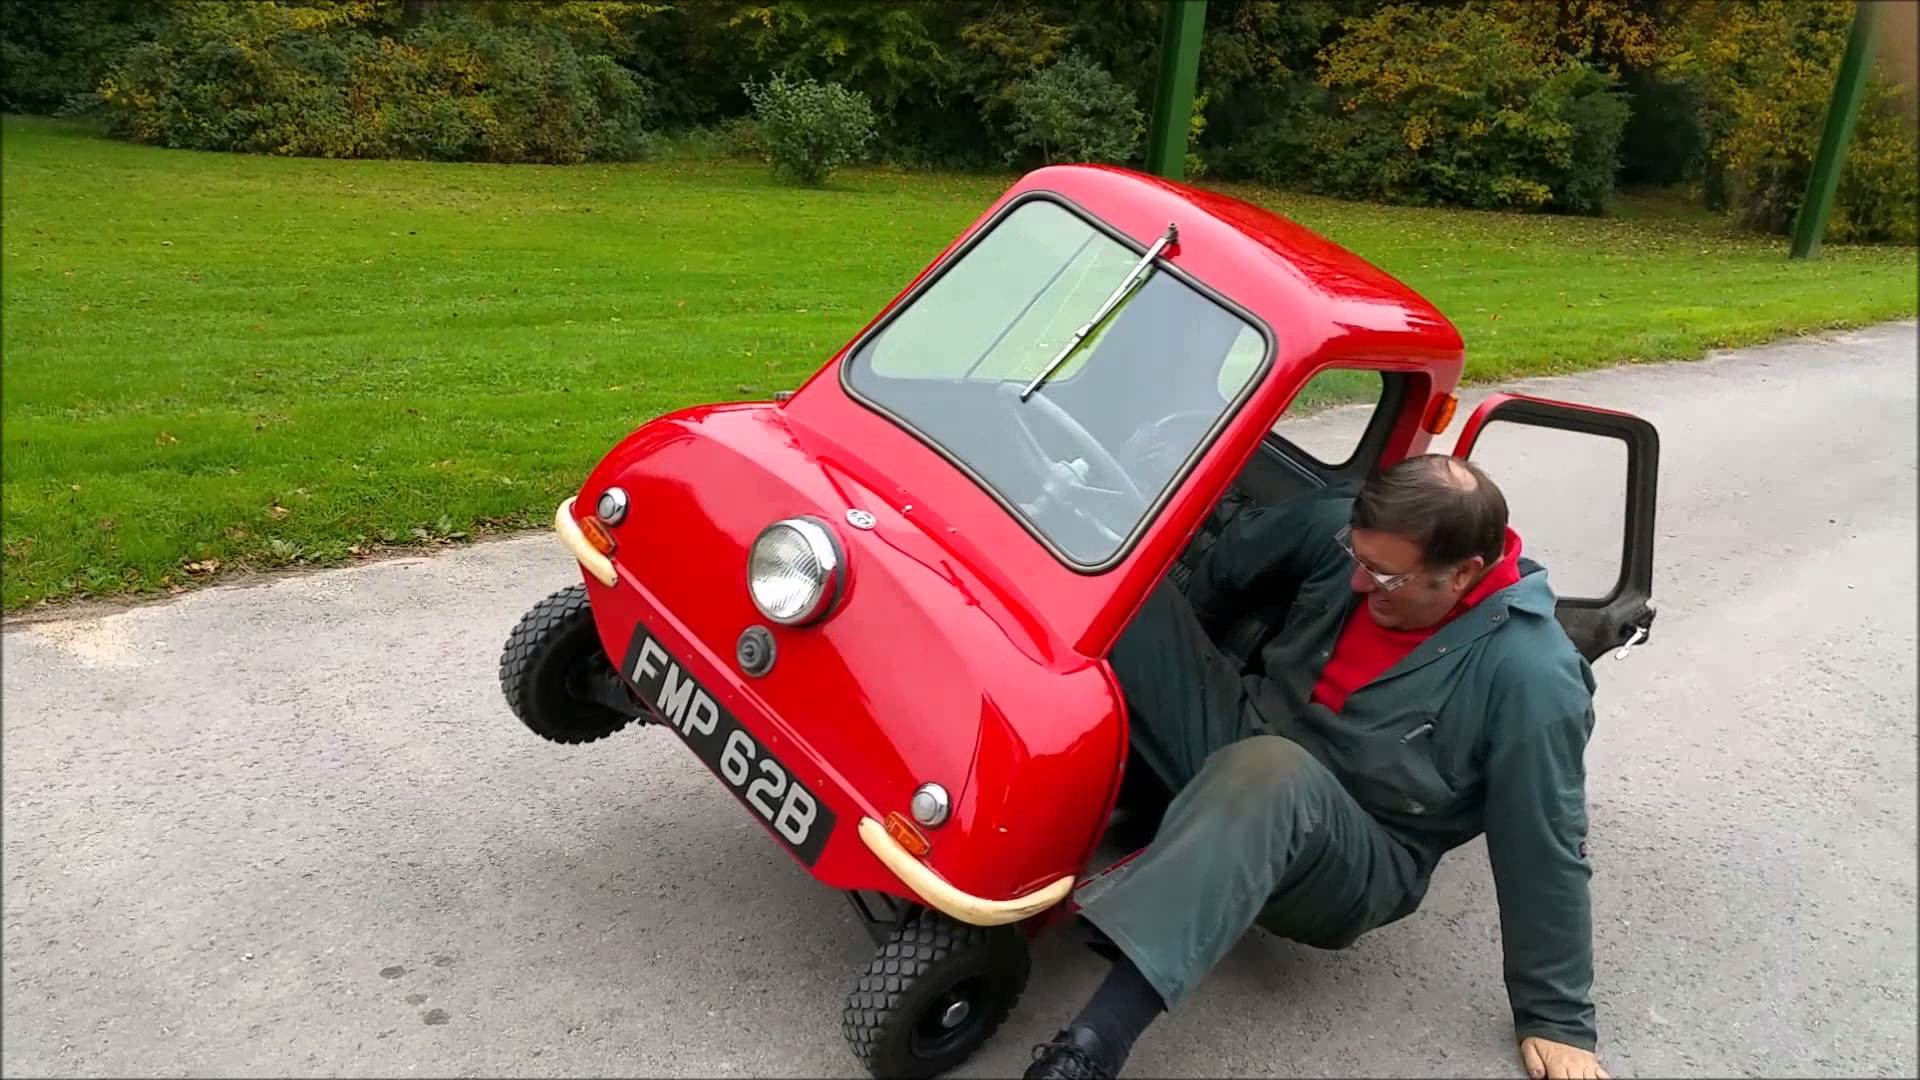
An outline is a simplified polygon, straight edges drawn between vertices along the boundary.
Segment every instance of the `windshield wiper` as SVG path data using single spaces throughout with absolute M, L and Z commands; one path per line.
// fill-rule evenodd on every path
M 1170 222 L 1166 231 L 1146 252 L 1091 318 L 1077 329 L 1070 339 L 1043 370 L 1025 388 L 1019 396 L 1023 402 L 1068 359 L 1081 343 L 1137 283 L 1144 278 L 1146 270 L 1166 247 L 1178 240 L 1177 224 Z

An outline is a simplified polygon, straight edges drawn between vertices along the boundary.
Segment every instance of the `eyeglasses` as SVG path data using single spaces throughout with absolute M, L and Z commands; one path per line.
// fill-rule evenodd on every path
M 1383 575 L 1373 570 L 1362 561 L 1351 545 L 1352 526 L 1345 526 L 1336 534 L 1335 539 L 1344 552 L 1350 557 L 1357 567 L 1368 575 L 1382 592 L 1391 592 L 1399 588 L 1414 577 L 1415 573 L 1411 571 L 1393 575 Z

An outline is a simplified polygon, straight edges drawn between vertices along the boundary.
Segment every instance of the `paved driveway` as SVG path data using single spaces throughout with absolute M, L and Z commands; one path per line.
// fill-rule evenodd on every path
M 4 976 L 0 1063 L 7 1075 L 858 1075 L 836 1027 L 845 989 L 870 948 L 843 903 L 791 863 L 667 732 L 641 729 L 589 748 L 556 748 L 519 729 L 494 683 L 498 645 L 520 611 L 576 572 L 548 537 L 536 536 L 342 570 L 267 578 L 156 604 L 11 626 L 4 636 Z M 1916 331 L 1909 322 L 1707 360 L 1541 381 L 1527 390 L 1641 412 L 1664 436 L 1656 642 L 1624 661 L 1601 662 L 1600 726 L 1590 755 L 1599 1004 L 1604 1059 L 1617 1075 L 1915 1075 Z M 1476 842 L 1442 867 L 1423 911 L 1337 955 L 1249 937 L 1191 1002 L 1147 1033 L 1130 1070 L 1140 1076 L 1518 1075 L 1499 972 L 1498 928 L 1482 849 Z M 1568 477 L 1594 462 L 1507 446 L 1488 459 L 1512 497 L 1530 549 L 1577 584 L 1582 550 L 1610 540 L 1612 498 Z M 1063 936 L 1043 944 L 1030 993 L 998 1039 L 965 1073 L 1010 1076 L 1095 984 L 1103 965 Z

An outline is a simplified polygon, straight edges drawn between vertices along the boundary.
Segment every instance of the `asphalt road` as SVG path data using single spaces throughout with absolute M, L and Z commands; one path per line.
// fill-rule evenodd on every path
M 797 869 L 667 732 L 640 729 L 587 749 L 549 746 L 521 729 L 502 703 L 494 673 L 500 641 L 526 606 L 576 577 L 572 562 L 544 534 L 330 572 L 283 575 L 154 604 L 10 626 L 4 637 L 4 1005 L 0 1063 L 7 1075 L 859 1075 L 836 1027 L 844 993 L 870 947 L 842 901 Z M 1527 390 L 1642 413 L 1664 436 L 1656 639 L 1624 661 L 1601 661 L 1598 732 L 1589 756 L 1602 1060 L 1619 1076 L 1916 1075 L 1915 334 L 1910 322 L 1700 361 L 1541 381 Z M 1474 843 L 1443 865 L 1424 910 L 1338 954 L 1249 937 L 1190 1002 L 1147 1033 L 1129 1071 L 1138 1076 L 1519 1076 L 1500 978 L 1498 925 L 1482 847 Z M 1488 446 L 1528 544 L 1573 592 L 1582 553 L 1614 543 L 1618 507 L 1590 454 Z M 1030 1048 L 1076 1009 L 1104 966 L 1067 936 L 1044 941 L 1028 997 L 967 1075 L 1018 1075 Z

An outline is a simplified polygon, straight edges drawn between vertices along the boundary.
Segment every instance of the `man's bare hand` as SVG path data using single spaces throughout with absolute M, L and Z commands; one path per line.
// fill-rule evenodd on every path
M 1528 1037 L 1520 1043 L 1521 1057 L 1531 1080 L 1610 1080 L 1610 1075 L 1599 1065 L 1596 1055 L 1591 1051 L 1537 1037 Z

